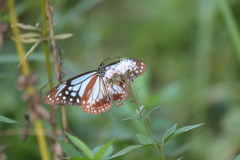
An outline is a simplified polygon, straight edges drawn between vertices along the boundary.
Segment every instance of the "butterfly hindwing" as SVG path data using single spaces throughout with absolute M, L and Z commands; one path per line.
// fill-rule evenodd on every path
M 111 108 L 112 104 L 112 98 L 107 91 L 103 81 L 102 78 L 96 75 L 97 76 L 92 77 L 91 81 L 88 84 L 84 92 L 81 103 L 82 109 L 85 112 L 87 112 L 91 114 L 98 114 L 102 112 L 104 112 Z
M 118 84 L 114 84 L 112 87 L 111 94 L 113 97 L 113 102 L 123 101 L 127 99 L 128 95 L 128 91 L 125 84 L 121 81 L 119 81 Z

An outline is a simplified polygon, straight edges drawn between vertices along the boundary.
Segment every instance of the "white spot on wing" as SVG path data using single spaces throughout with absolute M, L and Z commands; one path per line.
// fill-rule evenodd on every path
M 77 96 L 76 95 L 76 92 L 72 92 L 70 95 L 73 97 Z
M 75 91 L 78 91 L 81 86 L 81 83 L 72 87 L 74 88 L 71 90 Z

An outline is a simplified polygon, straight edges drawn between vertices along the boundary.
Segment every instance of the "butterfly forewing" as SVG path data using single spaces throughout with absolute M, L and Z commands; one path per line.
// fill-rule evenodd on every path
M 84 92 L 81 103 L 82 108 L 84 112 L 87 112 L 91 114 L 98 114 L 102 112 L 104 112 L 111 108 L 112 104 L 112 99 L 108 92 L 107 91 L 105 86 L 100 76 L 95 75 L 97 76 L 94 76 L 88 84 Z
M 96 71 L 91 71 L 77 76 L 65 81 L 57 86 L 52 90 L 50 91 L 45 99 L 45 101 L 46 103 L 51 105 L 58 104 L 65 104 L 76 105 L 80 105 L 81 103 L 82 96 L 87 86 L 93 75 L 96 75 Z
M 143 61 L 135 59 L 131 59 L 135 62 L 136 62 L 137 69 L 135 70 L 132 76 L 132 80 L 133 80 L 137 77 L 141 75 L 145 72 L 146 68 L 146 65 Z

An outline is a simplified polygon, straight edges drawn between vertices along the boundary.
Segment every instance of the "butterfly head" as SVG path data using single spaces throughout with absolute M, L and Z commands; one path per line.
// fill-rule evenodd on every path
M 97 75 L 101 77 L 104 77 L 106 72 L 106 69 L 103 63 L 101 63 L 97 71 Z

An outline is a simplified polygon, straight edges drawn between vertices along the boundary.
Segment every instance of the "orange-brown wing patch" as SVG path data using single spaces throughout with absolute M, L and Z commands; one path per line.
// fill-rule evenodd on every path
M 128 95 L 128 91 L 125 84 L 121 81 L 119 81 L 118 84 L 113 85 L 111 93 L 113 97 L 113 102 L 123 101 L 127 99 Z
M 85 112 L 92 114 L 99 114 L 106 111 L 111 108 L 112 104 L 112 98 L 107 91 L 105 86 L 102 80 L 99 76 L 94 76 L 96 77 L 93 77 L 87 86 L 83 94 L 81 103 L 82 109 Z

